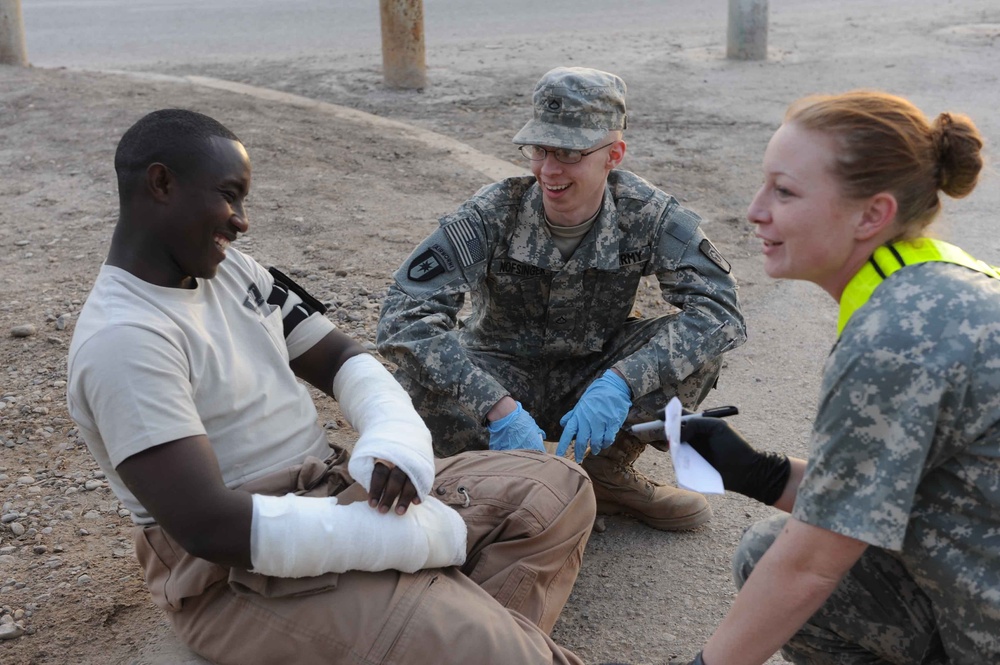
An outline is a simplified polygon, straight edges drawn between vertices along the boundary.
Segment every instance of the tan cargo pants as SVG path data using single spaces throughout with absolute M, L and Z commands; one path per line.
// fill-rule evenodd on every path
M 391 570 L 375 573 L 353 571 L 299 579 L 274 578 L 219 566 L 188 555 L 158 526 L 135 529 L 136 552 L 155 603 L 167 611 L 175 632 L 194 652 L 216 663 L 246 665 L 257 663 L 342 663 L 402 665 L 580 663 L 580 659 L 547 637 L 564 605 L 578 573 L 595 514 L 595 501 L 588 477 L 572 462 L 529 451 L 492 452 L 484 451 L 438 460 L 434 496 L 457 509 L 468 525 L 468 559 L 462 567 L 423 570 L 411 575 Z M 249 483 L 243 488 L 256 493 L 281 494 L 292 491 L 305 496 L 342 495 L 359 501 L 365 492 L 346 475 L 347 453 L 339 450 L 325 462 L 310 457 L 304 464 Z

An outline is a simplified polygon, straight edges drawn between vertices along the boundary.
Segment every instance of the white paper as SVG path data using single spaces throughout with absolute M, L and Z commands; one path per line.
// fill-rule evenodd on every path
M 684 489 L 709 494 L 723 494 L 725 490 L 721 475 L 690 445 L 680 441 L 680 430 L 682 407 L 678 397 L 673 397 L 665 408 L 664 423 L 665 435 L 668 441 L 675 474 L 678 486 Z

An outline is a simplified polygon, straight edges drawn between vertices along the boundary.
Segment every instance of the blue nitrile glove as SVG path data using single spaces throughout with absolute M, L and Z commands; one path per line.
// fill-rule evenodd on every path
M 525 449 L 546 452 L 543 443 L 545 432 L 539 428 L 531 415 L 523 409 L 520 402 L 516 402 L 517 406 L 516 410 L 498 420 L 488 423 L 488 429 L 490 433 L 489 450 L 506 450 Z
M 613 443 L 626 418 L 632 403 L 630 390 L 627 383 L 616 373 L 609 369 L 600 377 L 590 384 L 573 409 L 561 418 L 560 423 L 564 428 L 556 452 L 557 456 L 562 456 L 568 448 L 571 441 L 576 438 L 575 455 L 577 463 L 582 463 L 589 443 L 591 453 L 596 455 Z

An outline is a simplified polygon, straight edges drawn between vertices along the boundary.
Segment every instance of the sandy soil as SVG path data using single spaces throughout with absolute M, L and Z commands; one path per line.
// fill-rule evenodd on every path
M 143 588 L 129 538 L 131 522 L 108 489 L 65 412 L 65 356 L 75 320 L 106 250 L 116 216 L 112 156 L 118 137 L 137 117 L 159 107 L 182 106 L 208 113 L 232 128 L 246 142 L 255 167 L 250 233 L 239 246 L 264 262 L 286 267 L 331 307 L 332 319 L 361 341 L 372 342 L 380 298 L 394 269 L 436 221 L 489 179 L 455 160 L 448 151 L 399 132 L 285 104 L 183 83 L 70 71 L 0 68 L 0 513 L 0 634 L 25 634 L 0 641 L 0 663 L 172 663 L 184 660 Z M 706 230 L 734 266 L 752 333 L 748 345 L 731 355 L 719 390 L 708 405 L 736 403 L 744 413 L 734 422 L 761 446 L 804 455 L 822 362 L 833 336 L 834 304 L 809 285 L 770 282 L 762 273 L 756 246 L 742 215 L 757 182 L 759 158 L 788 101 L 809 92 L 879 86 L 911 97 L 929 113 L 959 109 L 971 114 L 994 146 L 999 144 L 1000 9 L 986 0 L 882 2 L 876 10 L 857 2 L 807 14 L 772 8 L 771 57 L 765 64 L 725 61 L 721 33 L 616 34 L 581 45 L 512 39 L 451 47 L 428 53 L 432 85 L 422 93 L 384 90 L 378 53 L 287 61 L 165 64 L 156 71 L 176 76 L 199 74 L 282 90 L 405 121 L 464 141 L 488 155 L 514 160 L 510 136 L 527 119 L 531 85 L 542 72 L 559 64 L 578 64 L 618 71 L 630 85 L 629 167 L 675 195 L 706 218 Z M 733 596 L 727 560 L 744 527 L 770 510 L 736 496 L 710 497 L 716 516 L 707 527 L 684 535 L 655 532 L 626 519 L 607 518 L 591 539 L 577 586 L 553 636 L 591 662 L 663 663 L 692 656 L 724 614 Z M 1000 261 L 1000 245 L 988 225 L 1000 201 L 1000 178 L 991 169 L 970 201 L 962 202 L 954 236 L 995 263 Z M 352 435 L 330 400 L 316 396 L 332 440 L 349 443 Z M 639 461 L 644 471 L 664 482 L 672 481 L 668 457 L 651 451 Z M 652 315 L 661 309 L 652 283 L 642 286 L 636 308 Z

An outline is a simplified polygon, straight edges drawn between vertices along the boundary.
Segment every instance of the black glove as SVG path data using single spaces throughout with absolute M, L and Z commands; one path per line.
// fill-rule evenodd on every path
M 787 456 L 771 452 L 763 453 L 757 451 L 734 429 L 721 419 L 697 417 L 682 420 L 680 436 L 682 441 L 689 444 L 720 472 L 726 490 L 737 492 L 771 506 L 780 498 L 787 483 L 791 468 L 790 462 Z

